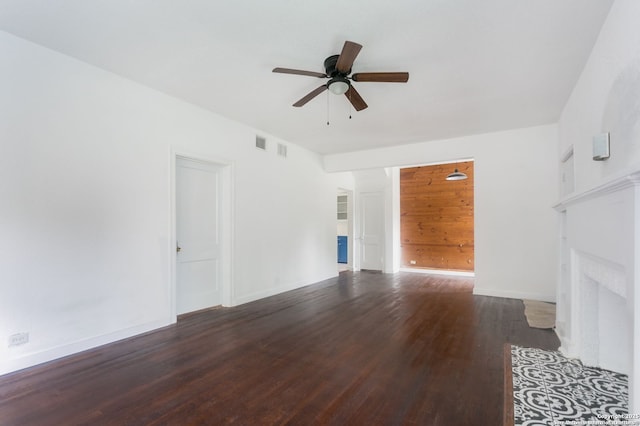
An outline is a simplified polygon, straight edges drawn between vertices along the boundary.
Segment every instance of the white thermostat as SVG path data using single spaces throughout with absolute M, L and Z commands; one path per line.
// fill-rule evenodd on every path
M 610 155 L 610 135 L 608 132 L 597 135 L 593 137 L 593 160 L 598 161 L 602 161 L 608 159 Z

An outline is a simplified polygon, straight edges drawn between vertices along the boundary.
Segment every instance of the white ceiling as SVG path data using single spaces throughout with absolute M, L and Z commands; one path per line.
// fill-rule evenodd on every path
M 320 153 L 338 153 L 411 142 L 417 142 L 556 122 L 584 65 L 613 0 L 327 0 L 312 2 L 289 0 L 0 0 L 0 29 L 113 72 Z M 409 71 L 409 83 L 354 83 L 370 108 L 350 114 L 348 99 L 325 92 L 300 109 L 290 105 L 324 82 L 318 78 L 271 73 L 275 66 L 323 72 L 323 60 L 340 52 L 345 39 L 364 45 L 353 67 L 353 72 L 384 71 Z

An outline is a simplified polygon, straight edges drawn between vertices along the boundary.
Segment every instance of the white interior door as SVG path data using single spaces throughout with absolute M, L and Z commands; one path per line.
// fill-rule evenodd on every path
M 370 270 L 383 270 L 384 265 L 383 261 L 384 245 L 384 203 L 383 193 L 379 192 L 373 192 L 369 193 L 361 193 L 360 197 L 361 201 L 361 246 L 360 255 L 361 257 L 360 268 Z
M 176 313 L 180 314 L 219 305 L 221 301 L 220 280 L 221 271 L 220 232 L 220 201 L 221 197 L 220 178 L 220 166 L 188 159 L 176 158 L 176 231 L 178 250 L 176 258 Z

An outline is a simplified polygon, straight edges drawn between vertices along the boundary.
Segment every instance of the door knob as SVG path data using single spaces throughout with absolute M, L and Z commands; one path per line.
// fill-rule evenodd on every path
M 178 244 L 176 247 L 176 252 L 180 252 L 181 250 L 181 248 Z

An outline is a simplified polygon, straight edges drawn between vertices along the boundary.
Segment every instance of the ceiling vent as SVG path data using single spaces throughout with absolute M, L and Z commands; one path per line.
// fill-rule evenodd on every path
M 256 136 L 256 148 L 263 150 L 266 150 L 266 138 L 258 136 Z

